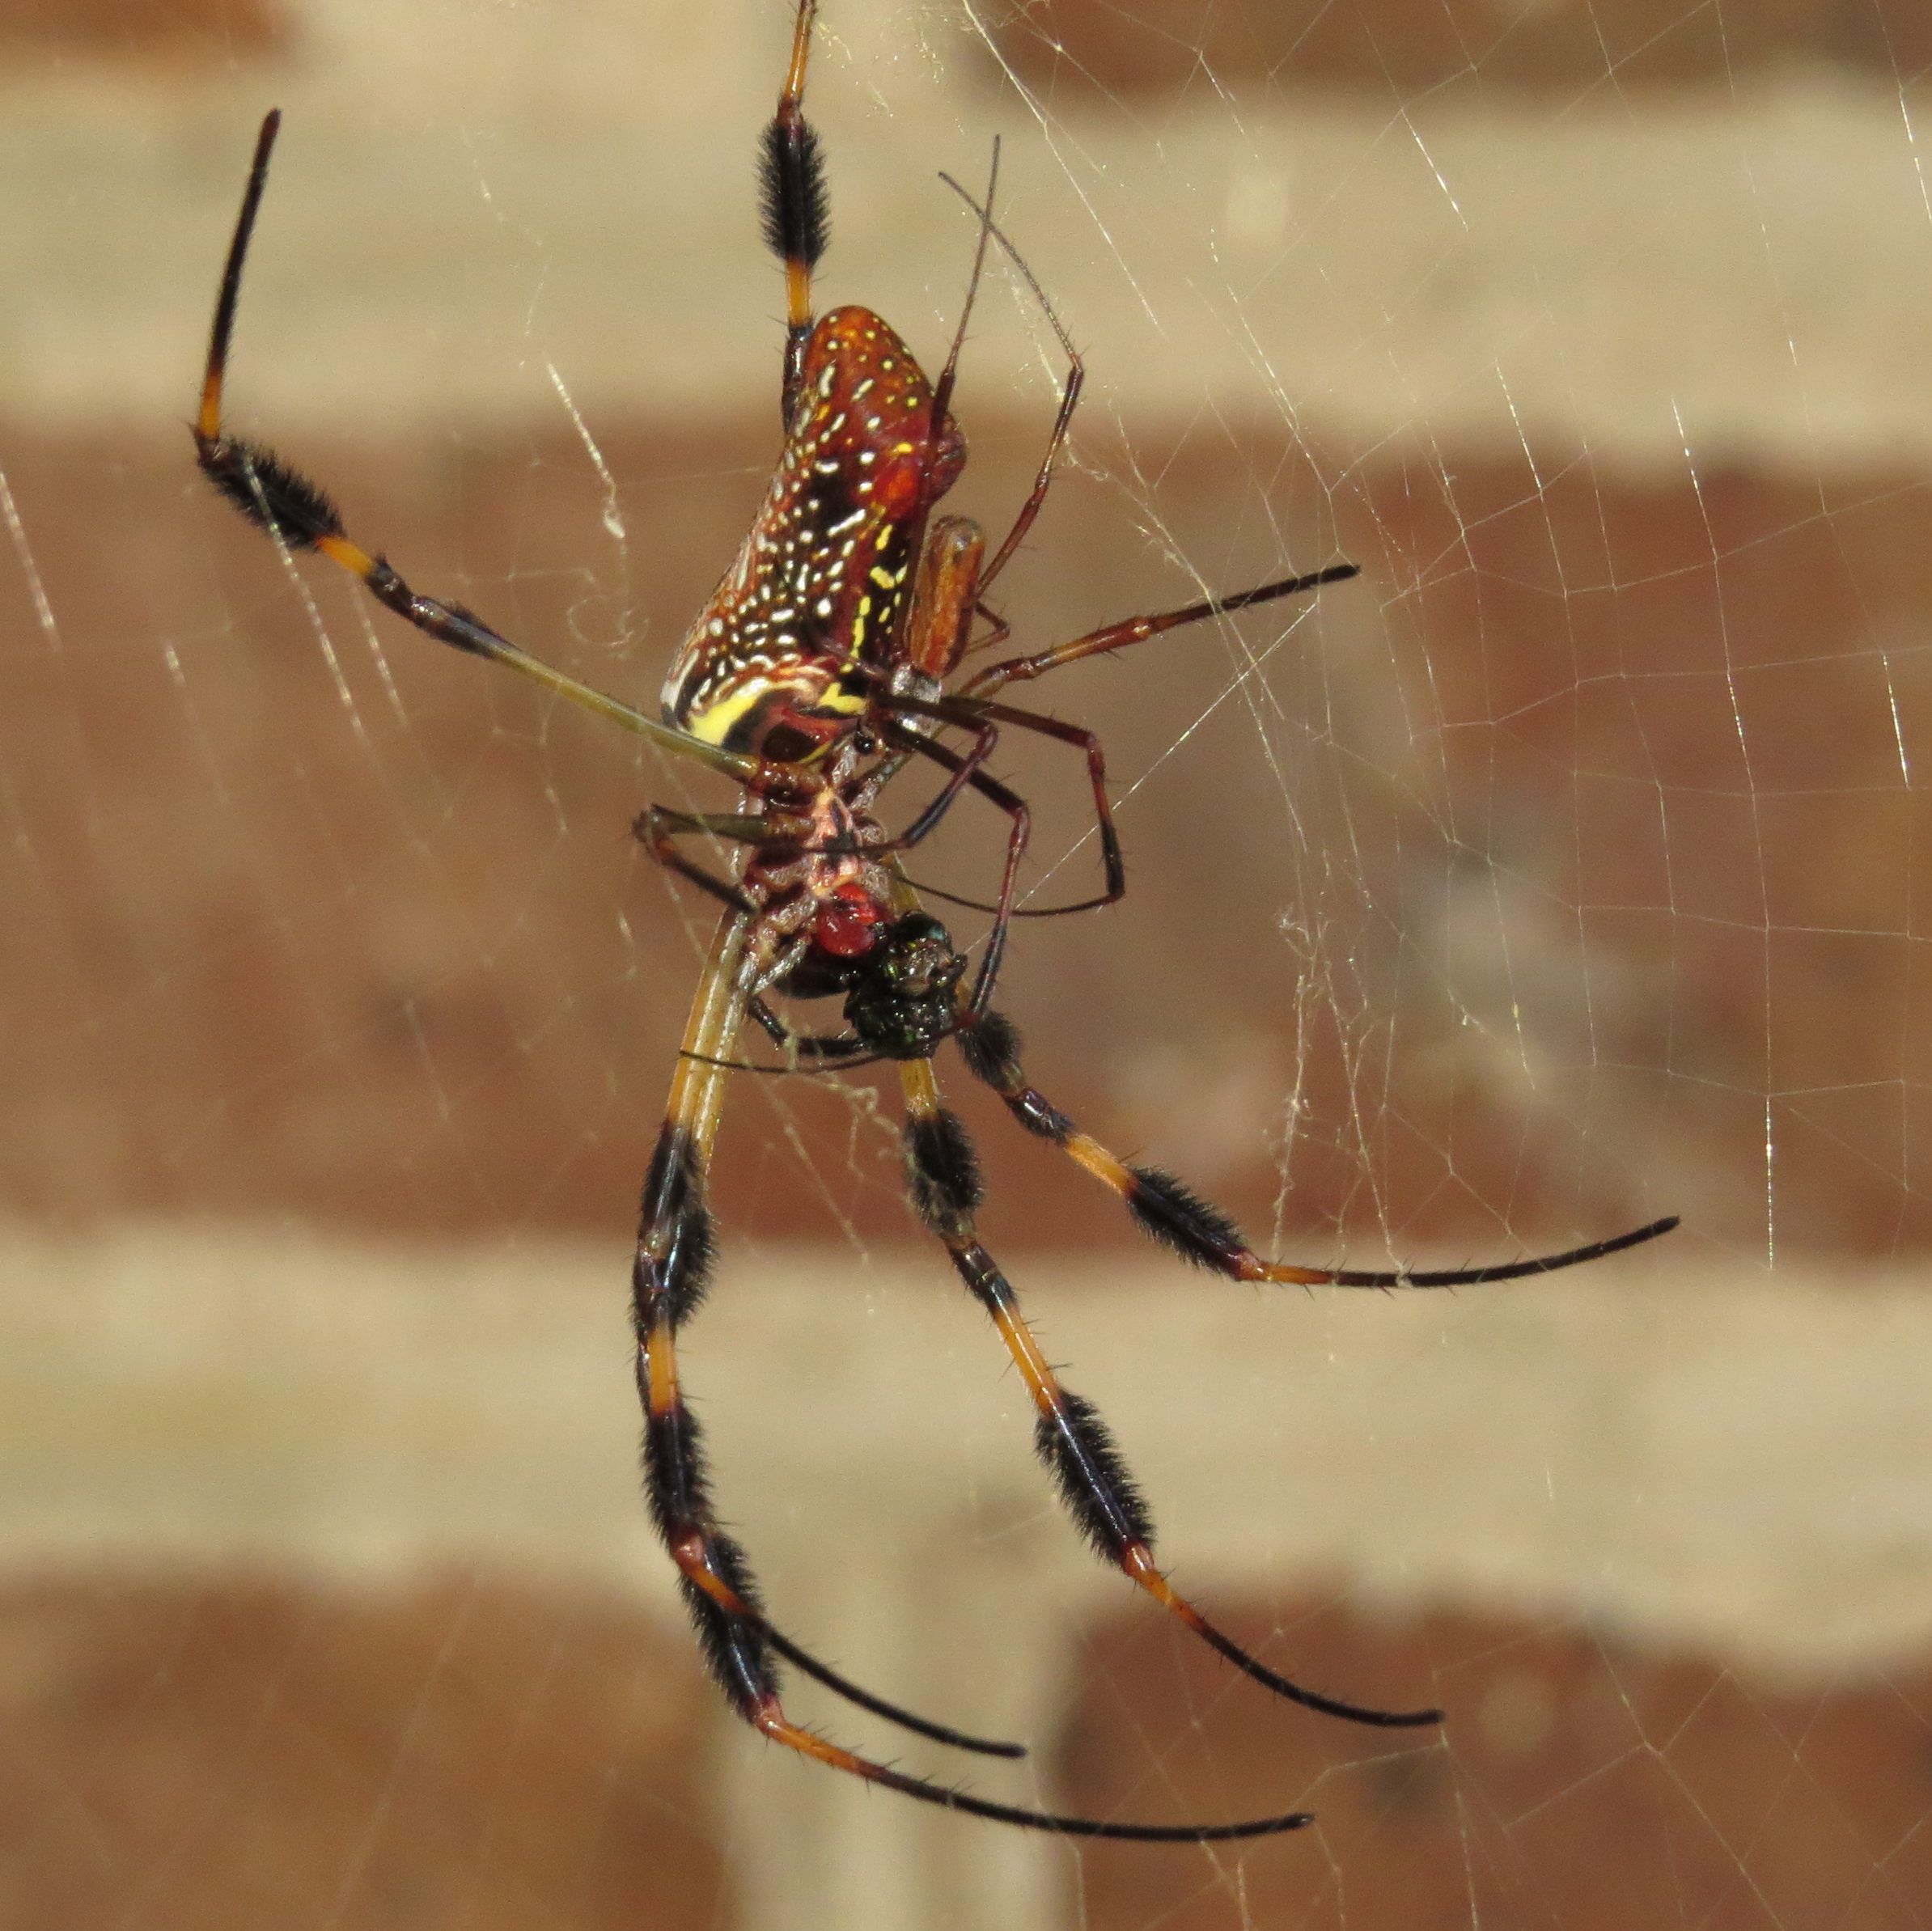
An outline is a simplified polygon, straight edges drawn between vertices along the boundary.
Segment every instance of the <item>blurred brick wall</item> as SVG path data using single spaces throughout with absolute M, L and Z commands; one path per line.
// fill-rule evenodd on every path
M 0 60 L 155 64 L 185 71 L 238 58 L 260 59 L 287 53 L 291 43 L 287 19 L 269 0 L 0 0 Z
M 1916 0 L 1767 0 L 1739 9 L 1681 5 L 1680 0 L 1594 0 L 1591 5 L 1497 5 L 1497 0 L 1285 0 L 1231 6 L 1214 0 L 1019 0 L 992 16 L 998 54 L 1027 84 L 1049 95 L 1060 88 L 1092 89 L 1116 99 L 1174 96 L 1191 85 L 1303 87 L 1413 98 L 1446 87 L 1485 86 L 1573 97 L 1597 91 L 1667 87 L 1723 90 L 1769 71 L 1821 63 L 1893 81 L 1932 66 L 1932 22 Z
M 1195 437 L 1126 426 L 1184 554 L 1231 588 L 1282 562 L 1243 506 L 1275 499 L 1301 565 L 1347 553 L 1366 567 L 1271 664 L 1289 790 L 1229 706 L 1161 765 L 1228 675 L 1219 642 L 1174 639 L 1041 701 L 1103 729 L 1120 772 L 1150 775 L 1125 815 L 1134 891 L 1117 914 L 1023 932 L 1008 985 L 1049 1090 L 1122 1145 L 1172 1156 L 1268 1225 L 1283 1093 L 1305 1073 L 1287 1228 L 1495 1243 L 1684 1208 L 1702 1237 L 1759 1252 L 1769 1130 L 1785 1243 L 1877 1255 L 1923 1249 L 1918 845 L 1931 498 L 1896 461 L 1805 479 L 1733 459 L 1716 475 L 1625 476 L 1566 450 L 1316 452 L 1312 472 L 1271 422 Z M 9 1008 L 0 1050 L 0 1189 L 11 1207 L 61 1220 L 158 1210 L 468 1233 L 532 1223 L 623 1234 L 707 917 L 666 890 L 625 831 L 664 778 L 612 738 L 377 620 L 392 705 L 347 588 L 307 568 L 341 680 L 275 557 L 205 497 L 174 426 L 78 441 L 0 424 L 0 453 L 60 635 L 43 632 L 24 572 L 0 577 L 1 739 L 14 863 L 0 916 Z M 698 1690 L 685 1649 L 618 1615 L 488 1585 L 388 1605 L 224 1581 L 17 1589 L 0 1606 L 13 1837 L 2 1895 L 21 1925 L 226 1925 L 333 1896 L 342 1925 L 425 1923 L 445 1899 L 578 1924 L 716 1922 L 722 1878 L 688 1782 Z M 1324 1836 L 1245 1853 L 1237 1886 L 1186 1857 L 1095 1850 L 1083 1859 L 1091 1925 L 1462 1924 L 1472 1908 L 1521 1925 L 1916 1924 L 1926 1791 L 1923 1680 L 1807 1696 L 1498 1619 L 1391 1636 L 1287 1606 L 1234 1627 L 1323 1680 L 1455 1702 L 1451 1747 L 1390 1754 L 1262 1705 L 1147 1620 L 1097 1637 L 1095 1690 L 1068 1732 L 1065 1801 L 1139 1809 L 1152 1757 L 1168 1815 L 1265 1811 L 1316 1781 Z M 1540 8 L 1060 3 L 1002 23 L 998 52 L 1049 100 L 1081 89 L 1139 112 L 1210 83 L 1375 94 L 1487 85 L 1553 102 L 1658 84 L 1719 99 L 1742 77 L 1811 61 L 1886 87 L 1932 62 L 1923 8 L 1900 4 Z M 638 542 L 627 579 L 600 538 L 600 487 L 557 431 L 400 438 L 371 422 L 300 451 L 424 586 L 472 598 L 514 635 L 622 692 L 649 697 L 666 650 L 735 541 L 770 450 L 769 422 L 597 424 Z M 892 1141 L 846 1103 L 800 1082 L 742 1095 L 718 1183 L 732 1226 L 828 1240 L 905 1233 Z M 1070 478 L 1009 600 L 1029 642 L 1197 592 L 1143 543 L 1122 497 Z M 0 8 L 0 58 L 225 63 L 296 46 L 291 7 L 15 2 Z M 987 1119 L 998 1239 L 1083 1247 L 1125 1237 L 1116 1214 Z M 1037 432 L 977 421 L 974 479 L 1015 501 Z M 1057 854 L 1080 815 L 1078 786 L 1028 763 Z M 960 825 L 934 864 L 981 865 L 991 834 Z
M 1913 1931 L 1932 1891 L 1932 1850 L 1923 1827 L 1932 1785 L 1926 1739 L 1932 1713 L 1932 1670 L 1826 1690 L 1752 1680 L 1713 1658 L 1659 1658 L 1599 1632 L 1470 1616 L 1435 1616 L 1415 1626 L 1383 1627 L 1313 1602 L 1289 1602 L 1229 1626 L 1265 1658 L 1291 1657 L 1297 1679 L 1328 1686 L 1371 1684 L 1396 1706 L 1434 1698 L 1451 1712 L 1443 1738 L 1417 1743 L 1369 1735 L 1301 1712 L 1244 1710 L 1248 1687 L 1148 1622 L 1113 1624 L 1095 1635 L 1096 1683 L 1072 1719 L 1066 1746 L 1069 1802 L 1137 1811 L 1155 1802 L 1177 1816 L 1266 1815 L 1299 1802 L 1319 1813 L 1315 1831 L 1235 1848 L 1214 1882 L 1191 1861 L 1152 1859 L 1135 1846 L 1096 1844 L 1083 1857 L 1084 1924 L 1095 1931 L 1227 1931 L 1290 1924 L 1302 1931 L 1447 1931 L 1470 1923 L 1522 1931 L 1612 1931 L 1694 1922 L 1712 1931 L 1779 1931 L 1828 1924 L 1845 1931 Z
M 647 1921 L 654 1931 L 718 1925 L 726 1890 L 701 1776 L 709 1693 L 689 1646 L 626 1606 L 487 1578 L 388 1593 L 248 1578 L 101 1579 L 49 1582 L 0 1595 L 0 1914 L 11 1931 L 75 1931 L 138 1924 L 146 1931 L 211 1931 L 246 1925 L 383 1931 L 459 1924 L 478 1931 L 544 1924 L 596 1931 Z
M 244 1579 L 63 1581 L 0 1597 L 0 1911 L 17 1931 L 82 1931 L 136 1922 L 155 1931 L 329 1923 L 350 1931 L 522 1925 L 711 1927 L 727 1921 L 728 1879 L 703 1791 L 709 1691 L 683 1636 L 599 1599 L 477 1577 L 406 1592 Z M 1908 1672 L 1827 1691 L 1742 1677 L 1716 1659 L 1659 1657 L 1579 1628 L 1464 1614 L 1388 1625 L 1315 1598 L 1222 1609 L 1231 1633 L 1305 1681 L 1407 1707 L 1438 1699 L 1452 1712 L 1444 1737 L 1405 1743 L 1274 1704 L 1151 1612 L 1112 1620 L 1092 1634 L 1087 1693 L 1070 1713 L 1049 1768 L 1055 1801 L 1089 1815 L 1218 1819 L 1313 1808 L 1315 1831 L 1200 1856 L 1129 1844 L 1081 1848 L 1082 1922 L 1098 1931 L 1231 1931 L 1256 1924 L 1362 1931 L 1506 1922 L 1515 1931 L 1613 1931 L 1689 1917 L 1715 1931 L 1776 1931 L 1828 1922 L 1845 1931 L 1913 1931 L 1932 1878 L 1926 1833 L 1932 1674 Z
M 1921 1248 L 1932 1229 L 1919 1145 L 1932 1013 L 1911 884 L 1932 810 L 1913 781 L 1932 744 L 1932 498 L 1921 477 L 1885 469 L 1810 480 L 1734 465 L 1679 481 L 1624 479 L 1581 463 L 1537 476 L 1523 463 L 1401 466 L 1373 469 L 1341 515 L 1345 548 L 1388 557 L 1392 617 L 1405 678 L 1427 681 L 1446 814 L 1457 837 L 1575 928 L 1584 944 L 1569 960 L 1580 985 L 1603 987 L 1589 1007 L 1591 1049 L 1612 1065 L 1667 1069 L 1668 1092 L 1637 1078 L 1621 1097 L 1687 1158 L 1680 1179 L 1701 1196 L 1692 1213 L 1728 1214 L 1763 1171 L 1765 1135 L 1776 1140 L 1781 1223 L 1803 1245 L 1875 1255 Z

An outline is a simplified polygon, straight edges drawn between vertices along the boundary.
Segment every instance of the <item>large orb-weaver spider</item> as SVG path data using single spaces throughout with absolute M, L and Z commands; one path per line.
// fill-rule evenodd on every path
M 657 859 L 726 904 L 696 994 L 643 1198 L 632 1278 L 646 1493 L 712 1672 L 737 1714 L 770 1738 L 820 1762 L 939 1806 L 1069 1836 L 1202 1843 L 1290 1831 L 1312 1821 L 1305 1812 L 1219 1824 L 1138 1824 L 1060 1815 L 989 1801 L 862 1757 L 791 1721 L 781 1704 L 777 1659 L 788 1660 L 858 1706 L 943 1743 L 1000 1755 L 1023 1751 L 926 1721 L 865 1692 L 799 1648 L 768 1620 L 743 1548 L 718 1526 L 695 1423 L 680 1391 L 675 1336 L 704 1295 L 714 1246 L 705 1180 L 739 1034 L 749 1018 L 799 1062 L 898 1064 L 905 1106 L 905 1155 L 911 1201 L 1004 1340 L 1036 1408 L 1036 1446 L 1078 1530 L 1097 1552 L 1248 1676 L 1286 1700 L 1367 1726 L 1432 1726 L 1442 1712 L 1380 1713 L 1297 1687 L 1236 1645 L 1171 1586 L 1153 1560 L 1151 1515 L 1096 1410 L 1060 1383 L 974 1226 L 982 1190 L 965 1130 L 941 1102 L 931 1057 L 947 1037 L 1027 1132 L 1058 1147 L 1121 1199 L 1142 1229 L 1189 1261 L 1246 1281 L 1420 1289 L 1498 1281 L 1566 1268 L 1649 1241 L 1677 1224 L 1673 1217 L 1559 1254 L 1502 1264 L 1433 1273 L 1317 1268 L 1263 1261 L 1228 1218 L 1169 1174 L 1122 1162 L 1044 1099 L 1026 1078 L 1017 1030 L 991 1006 L 1030 826 L 1025 801 L 984 769 L 1004 726 L 1046 735 L 1085 754 L 1099 836 L 1104 890 L 1068 911 L 1112 904 L 1125 889 L 1099 740 L 1083 728 L 994 701 L 1002 687 L 1186 625 L 1354 576 L 1346 564 L 1104 628 L 1060 646 L 997 662 L 949 688 L 965 656 L 1009 636 L 984 600 L 1042 509 L 1080 392 L 1083 362 L 1041 297 L 1068 362 L 1057 417 L 1030 495 L 989 562 L 979 525 L 930 512 L 963 469 L 966 444 L 949 410 L 965 316 L 936 384 L 880 317 L 854 307 L 813 317 L 811 277 L 827 239 L 823 163 L 801 107 L 816 0 L 799 0 L 789 70 L 763 148 L 766 239 L 786 267 L 789 310 L 782 396 L 785 450 L 739 555 L 680 647 L 663 689 L 661 722 L 578 682 L 523 652 L 461 606 L 417 595 L 383 559 L 354 544 L 327 495 L 266 448 L 223 431 L 222 394 L 242 271 L 280 116 L 265 117 L 221 283 L 195 436 L 201 469 L 242 515 L 291 550 L 318 550 L 417 629 L 460 650 L 500 663 L 677 755 L 737 781 L 750 809 L 724 815 L 648 808 L 636 829 Z M 965 962 L 900 864 L 969 787 L 1010 819 L 1003 879 L 980 968 L 965 989 Z M 896 835 L 875 813 L 884 786 L 917 756 L 947 773 L 936 796 Z M 844 994 L 845 1032 L 796 1034 L 769 1001 Z M 682 856 L 675 841 L 695 834 L 744 847 L 735 877 L 720 877 Z M 989 236 L 1033 279 L 977 204 L 977 286 Z M 945 730 L 972 734 L 963 751 L 941 741 Z

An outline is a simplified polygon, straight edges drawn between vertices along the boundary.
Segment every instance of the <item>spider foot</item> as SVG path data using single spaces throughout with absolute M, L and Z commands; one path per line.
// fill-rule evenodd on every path
M 1128 1841 L 1204 1843 L 1260 1837 L 1304 1828 L 1315 1820 L 1311 1813 L 1302 1812 L 1221 1824 L 1188 1823 L 1171 1825 L 1118 1822 L 1070 1815 L 997 1802 L 955 1788 L 896 1770 L 849 1751 L 790 1721 L 776 1697 L 768 1697 L 745 1713 L 752 1726 L 770 1738 L 812 1760 L 936 1806 L 1002 1823 L 1064 1836 Z

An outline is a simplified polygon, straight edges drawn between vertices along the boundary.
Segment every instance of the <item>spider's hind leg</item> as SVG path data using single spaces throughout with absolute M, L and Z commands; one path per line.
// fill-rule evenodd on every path
M 973 1218 L 982 1193 L 975 1157 L 961 1121 L 941 1105 L 930 1060 L 903 1062 L 900 1074 L 908 1109 L 905 1146 L 909 1192 L 920 1217 L 946 1247 L 958 1273 L 998 1329 L 1037 1411 L 1034 1446 L 1078 1527 L 1093 1548 L 1243 1672 L 1286 1700 L 1344 1719 L 1382 1728 L 1428 1726 L 1442 1721 L 1439 1709 L 1390 1713 L 1349 1704 L 1307 1690 L 1269 1669 L 1214 1625 L 1171 1586 L 1155 1563 L 1151 1514 L 1104 1421 L 1092 1404 L 1061 1385 L 1019 1309 L 1015 1292 L 977 1238 Z

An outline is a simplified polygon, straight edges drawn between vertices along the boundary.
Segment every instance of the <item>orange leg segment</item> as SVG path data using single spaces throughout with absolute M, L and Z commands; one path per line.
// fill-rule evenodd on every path
M 1021 1041 L 1017 1028 L 1003 1015 L 992 1011 L 980 1019 L 962 1007 L 958 1035 L 968 1070 L 1000 1095 L 1015 1119 L 1028 1133 L 1052 1142 L 1121 1200 L 1144 1232 L 1187 1260 L 1245 1282 L 1383 1289 L 1454 1287 L 1497 1282 L 1560 1271 L 1643 1244 L 1672 1230 L 1679 1217 L 1667 1216 L 1621 1234 L 1549 1255 L 1482 1267 L 1427 1271 L 1320 1268 L 1265 1260 L 1249 1246 L 1235 1222 L 1171 1174 L 1122 1162 L 1029 1085 L 1020 1059 Z
M 726 1065 L 742 1027 L 756 963 L 751 942 L 756 915 L 748 911 L 729 913 L 722 922 L 693 1003 L 663 1129 L 645 1188 L 633 1277 L 638 1384 L 646 1416 L 644 1457 L 647 1501 L 658 1529 L 679 1570 L 684 1595 L 710 1668 L 738 1715 L 768 1737 L 809 1759 L 934 1805 L 994 1820 L 1065 1835 L 1150 1841 L 1210 1841 L 1272 1834 L 1308 1823 L 1305 1813 L 1223 1825 L 1153 1825 L 1065 1816 L 994 1802 L 892 1768 L 833 1743 L 791 1721 L 782 1703 L 777 1660 L 791 1661 L 858 1705 L 943 1743 L 1010 1756 L 1021 1751 L 926 1721 L 857 1688 L 792 1645 L 767 1620 L 744 1550 L 717 1522 L 697 1421 L 682 1397 L 676 1361 L 676 1331 L 702 1301 L 714 1246 L 704 1184 L 728 1076 Z
M 1004 1340 L 1036 1409 L 1035 1450 L 1052 1476 L 1064 1504 L 1090 1545 L 1238 1668 L 1276 1695 L 1311 1709 L 1375 1727 L 1432 1726 L 1443 1719 L 1439 1709 L 1391 1713 L 1342 1702 L 1303 1688 L 1267 1667 L 1220 1631 L 1172 1586 L 1155 1563 L 1151 1514 L 1102 1418 L 1091 1404 L 1061 1385 L 1019 1310 L 1015 1292 L 977 1237 L 973 1218 L 981 1192 L 975 1157 L 961 1122 L 941 1104 L 930 1060 L 902 1063 L 901 1080 L 908 1110 L 905 1145 L 909 1187 L 922 1219 L 945 1245 L 960 1274 Z
M 222 419 L 226 373 L 244 268 L 280 122 L 279 112 L 270 112 L 262 124 L 244 196 L 223 270 L 193 434 L 201 470 L 235 510 L 293 552 L 316 551 L 359 580 L 378 600 L 415 627 L 453 648 L 498 663 L 673 754 L 692 759 L 752 789 L 773 786 L 784 776 L 764 760 L 708 744 L 571 678 L 510 642 L 462 606 L 417 595 L 386 561 L 352 542 L 328 494 L 266 447 L 227 433 Z

